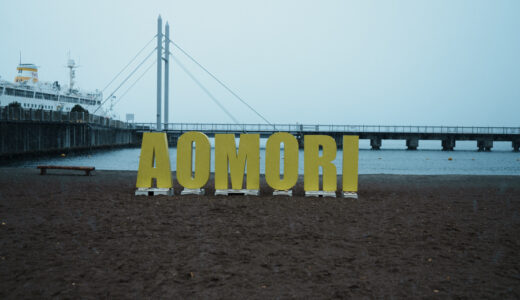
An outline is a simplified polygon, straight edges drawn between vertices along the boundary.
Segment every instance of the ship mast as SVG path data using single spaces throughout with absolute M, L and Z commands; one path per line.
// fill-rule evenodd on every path
M 70 54 L 68 59 L 67 66 L 69 69 L 69 93 L 72 93 L 75 81 L 74 82 L 75 76 L 75 69 L 79 67 L 76 65 L 74 60 L 70 58 Z

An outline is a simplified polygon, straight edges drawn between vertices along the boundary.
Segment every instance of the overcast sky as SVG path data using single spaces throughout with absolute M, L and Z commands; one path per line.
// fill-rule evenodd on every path
M 0 8 L 1 41 L 0 54 L 0 77 L 13 81 L 21 50 L 23 62 L 40 65 L 39 80 L 68 82 L 68 72 L 64 66 L 69 53 L 81 66 L 77 72 L 77 86 L 87 89 L 102 89 L 156 33 L 156 19 L 159 14 L 170 23 L 173 39 L 268 119 L 277 123 L 417 125 L 519 126 L 520 96 L 520 1 L 366 1 L 229 1 L 26 1 L 3 1 Z M 170 122 L 232 122 L 191 80 L 178 66 L 174 64 L 172 71 Z M 155 65 L 114 108 L 123 119 L 126 113 L 135 113 L 137 122 L 154 122 L 156 112 Z M 249 123 L 263 122 L 179 53 L 173 52 L 239 121 Z M 143 53 L 133 66 L 155 47 L 154 42 Z M 104 92 L 107 97 L 118 85 L 119 80 Z M 115 94 L 119 97 L 127 89 L 127 84 Z M 132 82 L 144 71 L 144 67 L 128 82 Z M 154 55 L 145 65 L 153 63 Z

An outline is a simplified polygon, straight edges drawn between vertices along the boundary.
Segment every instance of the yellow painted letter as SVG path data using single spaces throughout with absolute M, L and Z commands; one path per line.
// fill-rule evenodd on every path
M 319 191 L 319 168 L 321 165 L 323 172 L 323 191 L 336 191 L 337 187 L 337 178 L 336 167 L 332 162 L 336 156 L 336 145 L 335 141 L 332 137 L 323 135 L 306 135 L 304 138 L 304 191 Z M 320 145 L 322 148 L 322 156 L 319 156 Z
M 359 136 L 343 136 L 343 161 L 342 163 L 343 167 L 342 184 L 342 188 L 344 192 L 357 192 L 358 188 L 358 163 L 359 141 Z
M 177 181 L 184 187 L 190 189 L 198 189 L 203 187 L 208 181 L 210 173 L 210 153 L 211 149 L 209 139 L 205 134 L 198 132 L 187 132 L 180 136 L 177 145 Z M 192 149 L 195 145 L 195 169 L 193 172 L 193 162 Z
M 152 132 L 145 132 L 143 135 L 140 159 L 136 185 L 137 188 L 151 188 L 153 178 L 156 178 L 157 188 L 171 188 L 172 186 L 171 171 L 167 139 L 166 133 Z
M 298 179 L 298 160 L 299 154 L 298 143 L 295 137 L 288 133 L 279 132 L 270 136 L 266 144 L 266 165 L 265 172 L 266 180 L 269 186 L 276 190 L 289 190 L 295 185 Z M 280 178 L 280 163 L 281 143 L 284 143 L 284 158 L 283 179 Z
M 242 189 L 244 173 L 247 160 L 247 174 L 246 189 L 250 189 L 255 190 L 259 189 L 259 164 L 260 159 L 259 150 L 259 144 L 260 138 L 259 134 L 241 134 L 240 139 L 238 154 L 237 154 L 234 134 L 215 134 L 215 189 L 228 189 L 228 165 L 230 172 L 232 189 Z

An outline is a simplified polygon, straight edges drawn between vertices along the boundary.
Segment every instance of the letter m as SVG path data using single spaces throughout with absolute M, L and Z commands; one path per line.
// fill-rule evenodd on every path
M 215 189 L 228 189 L 228 175 L 230 173 L 232 189 L 243 189 L 243 184 L 244 174 L 247 165 L 247 172 L 246 189 L 251 189 L 255 190 L 259 189 L 259 173 L 260 157 L 259 150 L 260 134 L 241 134 L 238 153 L 237 152 L 234 134 L 215 134 Z

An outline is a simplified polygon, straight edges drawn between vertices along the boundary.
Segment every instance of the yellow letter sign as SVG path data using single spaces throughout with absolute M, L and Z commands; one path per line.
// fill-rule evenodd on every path
M 266 164 L 265 173 L 266 181 L 272 189 L 283 191 L 291 189 L 296 183 L 298 179 L 298 162 L 299 154 L 298 143 L 295 137 L 289 133 L 279 132 L 270 136 L 266 144 Z M 281 143 L 284 143 L 284 158 L 283 179 L 280 178 L 280 165 Z
M 145 132 L 143 135 L 140 159 L 136 185 L 137 188 L 152 188 L 152 179 L 156 179 L 157 188 L 172 188 L 172 183 L 170 163 L 166 133 L 152 132 Z
M 343 136 L 343 167 L 342 189 L 345 196 L 349 194 L 354 198 L 354 193 L 357 193 L 358 189 L 358 164 L 359 142 L 359 136 Z M 356 194 L 355 198 L 357 198 Z
M 246 189 L 255 190 L 259 189 L 259 164 L 260 159 L 259 148 L 260 134 L 240 134 L 240 140 L 238 154 L 236 148 L 235 138 L 234 134 L 215 134 L 215 190 L 228 190 L 228 165 L 230 173 L 232 189 L 237 190 L 242 189 L 244 173 L 247 160 L 247 172 Z
M 337 178 L 336 167 L 332 162 L 335 158 L 337 149 L 335 141 L 332 137 L 324 135 L 306 135 L 304 138 L 304 189 L 306 192 L 316 192 L 320 191 L 319 182 L 319 168 L 321 165 L 323 172 L 323 191 L 332 193 L 333 191 L 335 197 L 335 192 L 337 188 Z M 322 156 L 319 156 L 320 145 L 322 149 Z
M 177 181 L 184 187 L 190 189 L 201 189 L 207 182 L 210 175 L 210 151 L 211 149 L 209 140 L 207 136 L 200 132 L 187 132 L 180 136 L 177 143 Z M 195 169 L 193 172 L 193 160 L 192 149 L 195 145 Z

